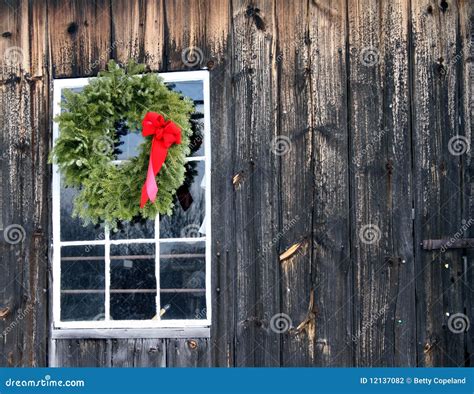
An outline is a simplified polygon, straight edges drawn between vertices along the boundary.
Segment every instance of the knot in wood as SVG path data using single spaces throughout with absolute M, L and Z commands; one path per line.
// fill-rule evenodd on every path
M 187 343 L 190 349 L 193 350 L 197 349 L 198 345 L 197 341 L 193 340 L 188 340 Z
M 7 305 L 7 307 L 0 308 L 0 319 L 2 319 L 2 320 L 6 318 L 10 313 L 10 309 Z

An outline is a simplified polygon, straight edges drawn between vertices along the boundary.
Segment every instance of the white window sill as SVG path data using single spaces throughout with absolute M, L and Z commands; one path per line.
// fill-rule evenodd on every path
M 92 329 L 88 328 L 80 329 L 65 328 L 52 330 L 52 339 L 110 339 L 133 338 L 155 339 L 164 338 L 210 338 L 210 327 L 173 327 L 169 328 L 104 328 Z

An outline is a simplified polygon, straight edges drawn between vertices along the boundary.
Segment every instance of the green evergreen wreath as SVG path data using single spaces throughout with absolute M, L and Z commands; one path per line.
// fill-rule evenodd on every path
M 158 75 L 153 73 L 144 74 L 145 66 L 131 62 L 123 69 L 112 61 L 108 63 L 107 71 L 102 72 L 78 93 L 64 90 L 64 99 L 61 105 L 63 112 L 54 119 L 59 125 L 60 132 L 52 152 L 51 160 L 59 166 L 64 186 L 78 188 L 79 192 L 74 201 L 73 216 L 82 218 L 84 225 L 104 223 L 114 229 L 120 221 L 139 218 L 154 219 L 157 214 L 171 214 L 176 190 L 181 186 L 185 178 L 185 159 L 190 153 L 189 143 L 192 132 L 190 121 L 191 114 L 194 110 L 193 102 L 170 90 Z M 181 128 L 181 144 L 170 146 L 166 159 L 156 179 L 159 190 L 155 203 L 148 201 L 144 208 L 139 207 L 142 186 L 146 178 L 152 138 L 148 137 L 140 146 L 138 156 L 118 165 L 111 162 L 117 158 L 117 147 L 119 143 L 118 129 L 124 126 L 131 131 L 141 132 L 141 123 L 146 113 L 151 111 L 159 113 L 167 120 L 171 120 Z

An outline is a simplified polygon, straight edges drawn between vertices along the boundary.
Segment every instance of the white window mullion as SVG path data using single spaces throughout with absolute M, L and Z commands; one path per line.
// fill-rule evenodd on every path
M 164 238 L 160 239 L 160 242 L 163 243 L 191 243 L 202 242 L 206 241 L 206 237 L 189 237 L 187 238 Z
M 205 138 L 204 142 L 205 156 L 205 201 L 206 235 L 206 260 L 205 258 L 206 279 L 205 283 L 206 289 L 206 319 L 210 325 L 212 318 L 212 305 L 211 280 L 212 242 L 211 238 L 212 234 L 211 224 L 212 212 L 211 185 L 211 156 L 211 135 L 210 131 L 211 127 L 210 100 L 210 96 L 209 73 L 205 73 L 203 77 L 204 115 L 204 134 Z
M 110 232 L 108 226 L 105 229 L 105 254 L 104 252 L 105 258 L 105 321 L 110 321 L 110 288 L 111 280 L 110 247 Z
M 206 156 L 190 156 L 192 157 L 188 157 L 184 160 L 187 162 L 204 161 L 206 160 Z
M 61 178 L 58 165 L 54 164 L 53 167 L 52 192 L 52 198 L 53 204 L 52 208 L 53 212 L 53 218 L 52 222 L 53 226 L 53 303 L 53 314 L 54 324 L 58 324 L 61 319 L 61 254 L 60 221 L 60 199 L 61 195 L 60 191 L 61 183 Z M 59 86 L 58 81 L 54 81 L 54 101 L 53 106 L 55 115 L 60 114 L 60 106 L 62 90 Z M 54 122 L 53 129 L 53 145 L 59 136 L 59 125 Z
M 157 320 L 161 320 L 161 308 L 160 285 L 160 229 L 160 215 L 158 214 L 155 219 L 155 266 L 156 286 L 157 290 L 156 299 L 156 316 Z

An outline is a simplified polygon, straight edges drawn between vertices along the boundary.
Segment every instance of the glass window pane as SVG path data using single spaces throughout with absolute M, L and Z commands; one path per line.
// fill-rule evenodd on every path
M 204 219 L 205 215 L 205 181 L 204 177 L 205 169 L 205 161 L 197 161 L 195 162 L 190 162 L 186 164 L 186 179 L 184 184 L 177 192 L 177 196 L 172 216 L 164 216 L 160 217 L 160 238 L 184 238 L 203 237 L 205 233 Z
M 126 245 L 111 245 L 111 319 L 116 320 L 145 320 L 152 319 L 156 314 L 156 294 L 155 253 L 155 244 L 128 244 Z
M 142 221 L 128 222 L 130 221 L 119 222 L 117 230 L 110 232 L 110 240 L 131 239 L 154 239 L 154 220 L 140 220 Z
M 105 299 L 105 273 L 104 246 L 95 246 L 88 245 L 84 246 L 61 247 L 61 321 L 80 321 L 103 320 L 105 309 L 104 305 Z
M 77 194 L 77 189 L 73 188 L 66 188 L 61 178 L 60 193 L 60 217 L 61 239 L 63 241 L 90 240 L 95 240 L 104 239 L 104 230 L 99 226 L 90 225 L 85 227 L 82 224 L 82 220 L 78 218 L 72 218 L 73 204 L 74 199 Z M 80 93 L 85 87 L 67 88 L 74 93 Z M 61 92 L 61 101 L 64 101 L 64 88 Z M 61 112 L 65 112 L 65 109 L 61 107 Z
M 204 149 L 204 108 L 203 81 L 185 81 L 183 82 L 177 82 L 167 83 L 168 87 L 172 90 L 179 92 L 184 96 L 193 100 L 196 108 L 195 112 L 192 116 L 192 124 L 194 133 L 190 142 L 191 152 L 190 156 L 202 156 L 205 154 Z
M 191 122 L 193 133 L 190 140 L 191 157 L 200 156 L 205 156 L 204 143 L 204 104 L 196 104 L 196 109 L 194 113 L 191 118 Z
M 119 138 L 119 142 L 115 145 L 115 149 L 114 153 L 117 155 L 116 160 L 126 160 L 138 156 L 139 152 L 139 147 L 145 140 L 141 133 L 141 129 L 130 130 L 126 122 L 122 121 L 115 124 L 116 135 L 117 134 Z
M 61 90 L 61 102 L 63 102 L 65 98 L 64 94 L 64 90 L 67 90 L 74 93 L 81 93 L 84 88 L 82 85 L 81 87 L 71 88 L 65 88 Z M 66 111 L 61 105 L 61 112 L 65 112 Z
M 102 240 L 106 237 L 102 226 L 95 226 L 93 225 L 83 226 L 82 219 L 72 217 L 74 199 L 77 194 L 77 189 L 64 187 L 63 181 L 61 179 L 60 198 L 60 218 L 61 240 L 64 241 Z
M 179 319 L 202 320 L 207 318 L 206 304 L 205 297 L 205 293 L 171 293 L 161 292 L 161 305 L 167 309 L 165 314 L 162 315 L 161 319 L 164 320 Z
M 105 319 L 105 291 L 91 291 L 89 292 L 83 292 L 74 294 L 70 293 L 64 294 L 61 295 L 61 321 L 67 322 L 68 321 L 100 321 Z
M 169 82 L 165 84 L 173 91 L 180 92 L 184 96 L 189 98 L 195 101 L 203 101 L 204 98 L 203 93 L 203 81 L 183 81 L 179 82 Z
M 176 243 L 160 243 L 160 265 L 161 307 L 164 312 L 161 319 L 206 319 L 205 302 L 206 274 L 205 249 L 205 242 L 189 242 L 183 243 L 180 242 Z

